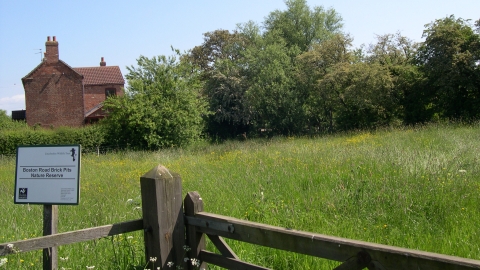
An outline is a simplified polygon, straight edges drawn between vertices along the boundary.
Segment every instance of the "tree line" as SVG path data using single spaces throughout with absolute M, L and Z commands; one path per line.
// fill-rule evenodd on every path
M 174 50 L 174 56 L 138 57 L 137 66 L 128 66 L 128 85 L 124 96 L 108 98 L 104 105 L 110 115 L 103 123 L 111 137 L 107 140 L 123 145 L 128 144 L 146 149 L 185 145 L 202 136 L 225 139 L 239 136 L 320 134 L 355 129 L 368 129 L 388 126 L 409 125 L 445 119 L 468 121 L 477 120 L 480 115 L 480 19 L 474 23 L 452 15 L 427 24 L 423 33 L 424 42 L 416 43 L 399 33 L 378 35 L 374 44 L 357 48 L 352 47 L 353 38 L 344 32 L 341 16 L 333 9 L 325 9 L 321 6 L 309 7 L 305 0 L 285 0 L 286 9 L 271 12 L 261 24 L 250 22 L 240 24 L 232 31 L 219 29 L 204 34 L 204 42 L 184 53 Z

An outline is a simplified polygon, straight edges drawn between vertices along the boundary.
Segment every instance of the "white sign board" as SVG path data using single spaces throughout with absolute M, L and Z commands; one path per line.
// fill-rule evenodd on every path
M 16 175 L 14 203 L 19 204 L 71 204 L 78 205 L 80 192 L 79 190 L 80 162 L 80 145 L 55 145 L 51 146 L 19 146 L 17 150 Z

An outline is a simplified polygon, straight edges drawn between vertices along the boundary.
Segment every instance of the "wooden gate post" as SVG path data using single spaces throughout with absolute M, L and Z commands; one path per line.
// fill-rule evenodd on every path
M 206 249 L 205 238 L 205 234 L 197 232 L 194 226 L 187 226 L 187 244 L 191 249 L 189 252 L 189 258 L 196 258 L 201 260 L 200 256 L 200 251 Z M 184 200 L 185 215 L 190 217 L 194 217 L 196 213 L 204 211 L 203 202 L 198 192 L 188 192 Z M 203 269 L 207 269 L 207 264 L 202 261 L 202 265 L 198 268 Z M 188 265 L 189 269 L 193 269 L 192 265 Z
M 182 185 L 180 176 L 174 173 L 170 173 L 168 169 L 161 165 L 158 165 L 140 178 L 141 186 L 142 207 L 144 231 L 145 254 L 148 265 L 146 268 L 155 269 L 160 266 L 163 269 L 168 269 L 167 263 L 172 262 L 176 265 L 183 264 L 183 247 L 185 244 L 185 232 L 182 202 Z

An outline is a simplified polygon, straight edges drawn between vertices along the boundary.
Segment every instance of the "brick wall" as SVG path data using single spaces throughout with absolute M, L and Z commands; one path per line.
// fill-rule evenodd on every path
M 32 125 L 39 124 L 45 127 L 54 126 L 82 126 L 84 119 L 84 107 L 82 79 L 78 74 L 61 62 L 53 63 L 47 63 L 46 61 L 32 74 L 23 80 L 24 84 L 25 92 L 27 120 L 28 125 Z
M 91 85 L 85 86 L 84 94 L 85 98 L 84 100 L 85 104 L 85 112 L 87 112 L 91 109 L 96 106 L 100 103 L 104 101 L 106 97 L 105 92 L 106 88 L 114 88 L 116 91 L 116 95 L 123 95 L 123 85 L 113 84 L 109 84 L 111 85 Z

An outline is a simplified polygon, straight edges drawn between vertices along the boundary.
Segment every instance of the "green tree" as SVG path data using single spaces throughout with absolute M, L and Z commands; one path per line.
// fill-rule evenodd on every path
M 286 135 L 299 133 L 304 127 L 303 100 L 302 93 L 295 88 L 294 77 L 295 64 L 294 61 L 295 49 L 291 49 L 287 47 L 283 39 L 279 38 L 275 33 L 267 33 L 264 37 L 258 38 L 254 44 L 246 48 L 245 55 L 247 67 L 246 72 L 246 77 L 248 81 L 248 88 L 246 93 L 249 104 L 253 113 L 254 128 L 271 130 L 273 133 Z
M 402 36 L 400 32 L 394 34 L 376 35 L 377 43 L 369 45 L 368 52 L 367 61 L 373 63 L 379 63 L 379 64 L 392 67 L 400 65 L 411 64 L 414 58 L 418 48 L 419 43 L 415 43 L 410 39 L 404 36 Z
M 265 31 L 260 41 L 256 42 L 254 47 L 247 48 L 250 85 L 248 95 L 256 116 L 256 121 L 258 128 L 266 128 L 281 134 L 301 134 L 307 132 L 312 132 L 312 128 L 318 121 L 309 120 L 316 113 L 311 110 L 310 102 L 311 92 L 310 84 L 305 76 L 300 75 L 297 56 L 335 37 L 342 29 L 342 17 L 332 9 L 326 10 L 320 6 L 310 8 L 304 0 L 285 0 L 287 9 L 283 11 L 277 10 L 269 14 L 263 23 Z
M 264 23 L 265 29 L 269 32 L 277 31 L 280 36 L 284 38 L 288 47 L 296 47 L 302 52 L 310 49 L 312 45 L 320 43 L 330 38 L 334 34 L 339 33 L 342 28 L 342 17 L 333 9 L 326 10 L 321 6 L 317 6 L 312 9 L 308 6 L 306 0 L 286 0 L 287 10 L 283 11 L 277 10 L 269 14 L 266 18 Z
M 347 63 L 338 63 L 319 83 L 319 88 L 329 92 L 334 97 L 336 101 L 333 105 L 335 110 L 335 124 L 338 128 L 346 130 L 361 128 L 371 128 L 388 125 L 395 120 L 395 113 L 394 109 L 395 98 L 393 94 L 393 83 L 388 69 L 378 64 L 358 63 L 353 64 Z
M 243 75 L 245 72 L 238 62 L 229 60 L 218 60 L 215 64 L 215 68 L 211 73 L 210 79 L 206 81 L 204 91 L 209 102 L 210 109 L 212 113 L 209 118 L 209 132 L 213 135 L 223 137 L 235 137 L 242 133 L 249 131 L 252 123 L 252 114 L 246 94 L 248 87 L 248 82 Z
M 126 76 L 128 83 L 128 87 L 124 96 L 114 97 L 107 99 L 104 104 L 104 108 L 110 113 L 104 122 L 109 131 L 111 141 L 121 146 L 129 146 L 144 149 L 157 149 L 163 147 L 181 146 L 186 145 L 199 138 L 204 128 L 204 121 L 203 117 L 207 114 L 206 103 L 200 95 L 201 83 L 199 79 L 199 72 L 187 61 L 179 61 L 173 56 L 169 57 L 161 56 L 150 58 L 142 56 L 137 60 L 138 67 L 126 67 L 130 71 Z
M 247 87 L 247 82 L 244 75 L 244 58 L 242 53 L 249 42 L 248 38 L 237 30 L 232 33 L 226 30 L 217 30 L 204 34 L 204 41 L 202 45 L 194 47 L 189 54 L 188 59 L 200 67 L 202 74 L 202 79 L 205 83 L 202 93 L 209 102 L 209 108 L 212 113 L 208 118 L 208 130 L 211 135 L 217 137 L 234 137 L 241 133 L 247 132 L 251 124 L 251 114 L 245 94 Z
M 437 113 L 442 117 L 457 119 L 474 119 L 480 117 L 480 72 L 479 68 L 480 54 L 480 36 L 472 28 L 468 20 L 456 18 L 452 15 L 438 20 L 426 25 L 423 35 L 425 40 L 420 47 L 417 56 L 417 63 L 421 65 L 421 69 L 425 74 L 427 82 L 426 88 L 427 94 L 430 98 Z
M 430 119 L 432 111 L 428 99 L 424 94 L 423 87 L 423 74 L 414 62 L 419 44 L 414 42 L 398 32 L 395 34 L 378 35 L 376 43 L 369 46 L 365 60 L 369 63 L 374 64 L 378 64 L 388 69 L 394 86 L 392 93 L 392 97 L 395 101 L 390 111 L 395 112 L 395 118 L 410 123 L 424 122 Z
M 355 58 L 351 50 L 352 40 L 349 36 L 338 34 L 329 39 L 319 44 L 314 44 L 311 50 L 300 55 L 296 58 L 297 66 L 296 85 L 307 92 L 307 97 L 305 101 L 304 107 L 309 129 L 315 131 L 333 131 L 335 127 L 335 114 L 338 107 L 338 101 L 337 94 L 331 90 L 333 89 L 319 83 L 326 75 L 335 71 L 333 70 L 343 64 L 350 65 Z
M 190 54 L 191 61 L 201 67 L 202 79 L 205 83 L 203 93 L 208 100 L 213 114 L 210 118 L 210 131 L 226 130 L 230 137 L 245 131 L 251 132 L 266 129 L 278 134 L 297 134 L 305 132 L 308 121 L 306 117 L 305 104 L 309 96 L 308 89 L 298 83 L 296 74 L 296 57 L 301 53 L 335 36 L 342 29 L 341 18 L 332 8 L 326 11 L 321 7 L 309 8 L 305 0 L 287 0 L 287 11 L 274 11 L 265 20 L 263 33 L 260 26 L 252 22 L 240 24 L 234 32 L 222 30 L 206 33 L 203 44 L 194 48 Z
M 215 69 L 214 63 L 219 59 L 224 60 L 228 59 L 234 61 L 241 57 L 240 51 L 245 45 L 246 40 L 241 34 L 236 31 L 232 33 L 227 30 L 214 30 L 216 31 L 204 33 L 204 41 L 201 46 L 196 46 L 189 52 L 188 56 L 189 60 L 200 67 L 202 71 L 207 72 Z

